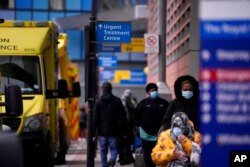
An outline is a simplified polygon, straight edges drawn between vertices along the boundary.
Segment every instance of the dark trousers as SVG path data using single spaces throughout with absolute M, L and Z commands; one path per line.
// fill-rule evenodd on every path
M 154 163 L 151 158 L 151 154 L 152 150 L 155 146 L 157 141 L 149 141 L 142 139 L 141 138 L 143 153 L 144 157 L 145 167 L 155 167 L 156 165 Z

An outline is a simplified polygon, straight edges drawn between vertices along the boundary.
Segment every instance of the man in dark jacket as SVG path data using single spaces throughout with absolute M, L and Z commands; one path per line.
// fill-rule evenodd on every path
M 165 114 L 166 111 L 169 103 L 165 100 L 159 97 L 158 94 L 158 88 L 156 84 L 154 83 L 150 83 L 146 86 L 147 98 L 143 99 L 137 106 L 135 110 L 135 118 L 136 124 L 139 128 L 140 135 L 141 139 L 144 158 L 144 160 L 146 167 L 155 167 L 155 165 L 152 160 L 151 157 L 151 152 L 155 145 L 157 141 L 157 134 L 162 122 L 162 119 Z
M 111 83 L 107 82 L 103 83 L 102 88 L 103 93 L 101 97 L 97 100 L 96 105 L 96 109 L 94 119 L 97 130 L 98 137 L 100 146 L 100 151 L 102 167 L 113 166 L 114 166 L 118 155 L 118 138 L 124 130 L 124 129 L 126 122 L 126 113 L 122 103 L 120 99 L 112 94 L 112 87 Z M 107 157 L 108 149 L 110 149 L 110 158 L 108 162 L 107 161 Z
M 182 76 L 181 76 L 175 81 L 174 88 L 176 99 L 173 99 L 170 103 L 166 113 L 163 119 L 163 129 L 167 129 L 171 127 L 171 119 L 175 112 L 181 111 L 184 112 L 193 123 L 195 128 L 199 130 L 198 124 L 199 98 L 199 84 L 197 80 L 192 76 L 188 75 L 184 75 Z

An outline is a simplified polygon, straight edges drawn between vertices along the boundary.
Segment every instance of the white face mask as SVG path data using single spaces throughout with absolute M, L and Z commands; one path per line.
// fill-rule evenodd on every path
M 156 99 L 158 96 L 158 92 L 156 91 L 152 91 L 154 92 L 150 92 L 150 95 L 152 99 Z
M 182 131 L 181 128 L 177 127 L 174 127 L 172 131 L 175 136 L 177 137 L 182 134 L 184 133 Z
M 193 97 L 193 92 L 191 91 L 182 91 L 182 96 L 187 99 L 189 99 Z

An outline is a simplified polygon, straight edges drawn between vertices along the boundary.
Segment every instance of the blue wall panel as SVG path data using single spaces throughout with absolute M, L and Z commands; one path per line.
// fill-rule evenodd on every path
M 6 20 L 15 20 L 15 15 L 14 11 L 4 10 L 0 10 L 0 14 L 1 18 L 5 19 Z
M 65 32 L 68 34 L 68 44 L 70 59 L 73 60 L 80 60 L 82 56 L 81 46 L 83 45 L 81 41 L 82 41 L 82 32 L 78 30 L 70 30 Z
M 16 14 L 16 19 L 14 20 L 31 20 L 31 12 L 27 11 L 17 11 Z
M 33 0 L 33 9 L 48 9 L 49 4 L 48 6 L 48 0 Z
M 48 12 L 34 12 L 33 15 L 33 20 L 42 21 L 47 21 L 48 19 Z
M 31 4 L 32 0 L 16 0 L 16 9 L 31 9 Z
M 81 0 L 66 0 L 66 10 L 81 10 Z
M 92 7 L 92 1 L 88 0 L 82 0 L 82 7 L 83 11 L 91 11 Z

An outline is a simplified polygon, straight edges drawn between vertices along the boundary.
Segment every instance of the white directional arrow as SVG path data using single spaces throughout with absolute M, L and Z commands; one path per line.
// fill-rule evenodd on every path
M 102 24 L 100 24 L 97 26 L 101 29 L 102 28 Z

